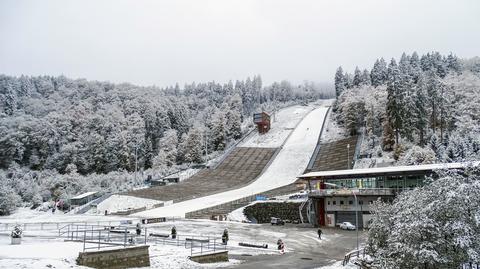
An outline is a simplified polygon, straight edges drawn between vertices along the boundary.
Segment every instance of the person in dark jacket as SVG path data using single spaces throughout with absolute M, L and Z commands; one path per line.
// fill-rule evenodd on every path
M 229 236 L 228 231 L 229 230 L 225 229 L 222 236 L 222 243 L 225 245 L 227 245 L 228 239 L 229 241 Z
M 136 232 L 137 236 L 141 235 L 141 225 L 139 221 L 136 225 Z
M 176 228 L 174 225 L 171 230 L 171 235 L 172 239 L 176 239 L 177 233 Z
M 321 229 L 319 228 L 317 232 L 318 232 L 318 236 L 320 240 L 321 239 L 322 233 L 323 233 Z

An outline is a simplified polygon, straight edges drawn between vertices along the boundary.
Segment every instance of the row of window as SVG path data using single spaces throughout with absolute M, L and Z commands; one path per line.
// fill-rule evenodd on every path
M 337 200 L 332 200 L 327 199 L 327 205 L 337 205 Z M 339 200 L 339 205 L 345 205 L 345 200 Z M 348 205 L 352 205 L 354 204 L 354 200 L 348 200 Z M 390 198 L 391 199 L 381 199 L 387 202 L 391 202 L 394 200 Z M 364 201 L 363 200 L 359 200 L 358 203 L 359 205 L 363 205 L 364 203 Z M 376 200 L 373 199 L 368 201 L 369 204 L 374 204 L 372 203 Z

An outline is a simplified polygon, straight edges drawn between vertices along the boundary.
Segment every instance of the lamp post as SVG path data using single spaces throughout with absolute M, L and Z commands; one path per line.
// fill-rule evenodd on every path
M 355 207 L 356 225 L 356 248 L 358 251 L 359 247 L 359 243 L 358 226 L 358 200 L 356 195 L 354 191 L 352 190 L 348 190 L 353 194 L 355 201 Z M 330 186 L 337 188 L 338 188 L 342 189 L 341 185 L 340 187 L 339 185 L 332 183 L 326 183 L 326 182 L 323 184 Z M 347 188 L 343 188 L 344 189 L 346 189 Z
M 138 163 L 138 159 L 137 154 L 138 148 L 140 144 L 136 144 L 135 147 L 135 173 L 134 177 L 135 183 L 135 185 L 137 181 L 137 177 Z
M 350 144 L 347 144 L 347 169 L 350 169 L 350 165 L 349 152 Z

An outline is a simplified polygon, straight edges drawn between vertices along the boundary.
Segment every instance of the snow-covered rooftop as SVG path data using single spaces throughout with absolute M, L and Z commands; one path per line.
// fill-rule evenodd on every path
M 400 166 L 396 166 L 358 169 L 342 170 L 311 172 L 299 176 L 300 179 L 320 178 L 331 177 L 353 176 L 381 174 L 390 173 L 412 172 L 431 171 L 441 169 L 460 169 L 470 165 L 473 166 L 478 166 L 480 162 L 453 163 L 426 164 L 424 165 Z
M 97 193 L 98 192 L 93 191 L 92 192 L 88 192 L 81 194 L 78 195 L 72 198 L 69 199 L 81 199 Z

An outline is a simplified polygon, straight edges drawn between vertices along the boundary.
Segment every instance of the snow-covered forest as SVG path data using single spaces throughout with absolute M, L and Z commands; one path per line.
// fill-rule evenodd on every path
M 337 122 L 350 134 L 355 134 L 364 126 L 365 136 L 362 154 L 371 157 L 372 162 L 363 162 L 368 166 L 374 165 L 375 158 L 389 159 L 403 165 L 440 162 L 450 162 L 480 159 L 480 58 L 462 60 L 451 54 L 446 56 L 435 52 L 420 56 L 415 52 L 411 55 L 403 54 L 398 62 L 392 58 L 388 63 L 383 59 L 377 59 L 370 71 L 366 69 L 362 71 L 357 67 L 352 75 L 344 71 L 340 66 L 335 75 L 335 87 L 338 100 L 334 109 Z
M 65 198 L 70 195 L 89 190 L 117 191 L 143 183 L 130 172 L 135 171 L 135 152 L 137 152 L 138 170 L 150 169 L 160 176 L 185 167 L 192 163 L 204 163 L 207 152 L 213 156 L 241 137 L 251 126 L 251 113 L 261 110 L 269 111 L 293 103 L 306 102 L 320 98 L 333 97 L 333 91 L 310 82 L 297 86 L 285 81 L 263 87 L 260 75 L 241 81 L 220 84 L 215 82 L 186 84 L 182 89 L 177 85 L 165 88 L 149 87 L 93 81 L 83 79 L 73 80 L 63 76 L 15 77 L 0 75 L 0 175 L 2 200 L 8 200 L 9 206 L 1 202 L 0 214 L 9 212 L 5 208 L 13 208 L 12 204 L 18 204 L 22 201 L 35 204 L 51 199 Z
M 469 168 L 464 171 L 438 171 L 438 179 L 432 179 L 426 186 L 402 193 L 396 198 L 393 204 L 384 203 L 380 201 L 374 203 L 374 215 L 368 232 L 367 251 L 372 258 L 373 262 L 372 268 L 381 268 L 385 269 L 394 268 L 435 268 L 439 269 L 460 268 L 461 264 L 480 261 L 480 198 L 480 171 L 478 166 Z

